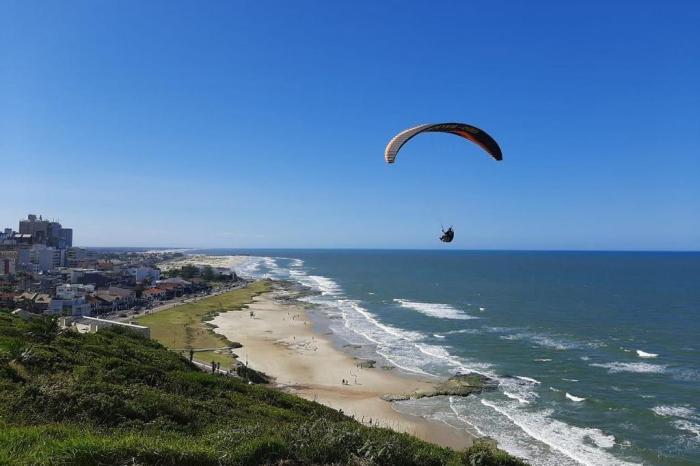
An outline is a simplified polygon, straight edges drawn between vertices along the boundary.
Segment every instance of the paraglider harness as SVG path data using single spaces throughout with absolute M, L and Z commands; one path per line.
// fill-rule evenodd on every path
M 443 234 L 440 238 L 441 241 L 446 243 L 450 243 L 454 238 L 454 232 L 452 227 L 450 226 L 446 231 L 443 226 L 442 228 L 442 232 Z

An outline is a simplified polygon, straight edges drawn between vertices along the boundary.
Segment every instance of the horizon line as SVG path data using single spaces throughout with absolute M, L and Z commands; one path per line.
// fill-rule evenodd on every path
M 345 250 L 350 251 L 354 250 L 359 251 L 441 251 L 448 252 L 452 251 L 457 252 L 592 252 L 610 252 L 641 253 L 700 253 L 700 250 L 682 249 L 539 249 L 491 248 L 459 249 L 425 248 L 396 248 L 374 247 L 178 247 L 156 246 L 76 246 L 87 249 L 137 249 L 194 251 L 207 250 L 237 250 L 244 251 L 249 250 L 286 251 L 292 250 L 305 251 L 324 251 Z

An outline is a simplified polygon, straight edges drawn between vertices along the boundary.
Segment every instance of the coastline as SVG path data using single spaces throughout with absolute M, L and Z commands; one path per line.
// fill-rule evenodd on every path
M 240 342 L 243 346 L 236 351 L 239 361 L 274 378 L 277 388 L 342 411 L 363 423 L 405 432 L 427 441 L 459 450 L 470 446 L 475 438 L 468 432 L 440 423 L 396 411 L 389 402 L 382 400 L 381 396 L 388 393 L 404 393 L 434 388 L 437 379 L 410 375 L 379 367 L 362 368 L 359 360 L 337 348 L 329 336 L 317 332 L 302 303 L 287 299 L 286 291 L 274 290 L 254 298 L 245 310 L 221 313 L 208 323 L 214 327 L 213 331 L 233 341 Z

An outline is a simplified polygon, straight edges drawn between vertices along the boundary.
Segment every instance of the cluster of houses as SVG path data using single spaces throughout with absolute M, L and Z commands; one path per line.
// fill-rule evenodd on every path
M 127 310 L 152 307 L 156 302 L 168 300 L 182 296 L 206 292 L 212 288 L 208 282 L 197 276 L 185 279 L 178 277 L 162 278 L 158 264 L 181 257 L 182 253 L 163 251 L 148 251 L 136 252 L 78 248 L 72 246 L 73 230 L 64 228 L 59 222 L 46 220 L 40 216 L 30 215 L 19 223 L 19 232 L 9 228 L 0 231 L 0 308 L 21 309 L 29 313 L 63 316 L 97 316 Z M 224 274 L 231 274 L 227 279 L 238 280 L 237 276 L 228 269 L 207 268 L 207 274 L 203 274 L 200 268 L 199 275 L 220 277 Z
M 176 277 L 157 281 L 149 287 L 137 286 L 119 286 L 111 285 L 98 289 L 95 284 L 69 283 L 58 285 L 53 293 L 45 293 L 26 291 L 17 294 L 5 292 L 0 294 L 0 307 L 15 308 L 21 308 L 30 312 L 62 316 L 98 316 L 119 311 L 142 308 L 149 308 L 159 301 L 163 301 L 189 294 L 209 291 L 211 287 L 206 283 L 198 279 L 186 280 Z

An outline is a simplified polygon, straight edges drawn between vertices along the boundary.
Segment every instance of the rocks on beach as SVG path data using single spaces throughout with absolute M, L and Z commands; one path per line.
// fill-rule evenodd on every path
M 427 390 L 421 390 L 409 393 L 399 394 L 388 394 L 382 395 L 382 399 L 389 402 L 438 396 L 467 396 L 480 393 L 489 390 L 494 390 L 498 385 L 497 381 L 481 374 L 471 372 L 464 374 L 457 374 L 440 383 L 436 384 L 433 389 Z

